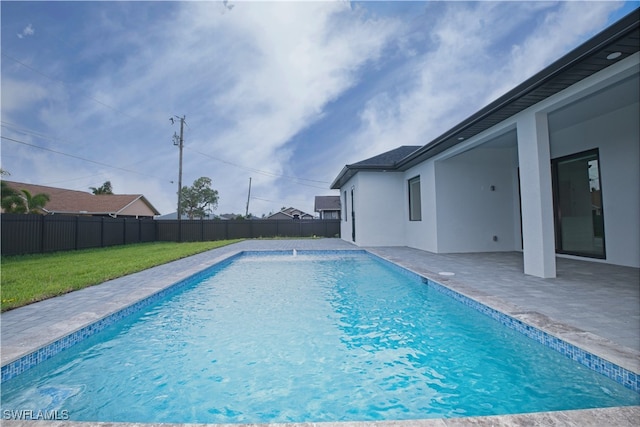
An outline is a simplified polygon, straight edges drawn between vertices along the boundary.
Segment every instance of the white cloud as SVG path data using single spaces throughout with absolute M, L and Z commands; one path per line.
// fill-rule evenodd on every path
M 518 2 L 510 3 L 477 2 L 473 3 L 450 3 L 437 18 L 431 31 L 434 47 L 406 65 L 404 74 L 410 77 L 410 87 L 398 94 L 386 91 L 370 99 L 360 114 L 361 128 L 353 134 L 349 146 L 353 148 L 344 153 L 349 161 L 357 161 L 401 145 L 424 145 L 545 66 L 586 39 L 586 35 L 604 26 L 609 13 L 620 5 L 603 2 L 563 2 L 559 4 Z M 543 9 L 544 15 L 533 15 L 532 8 Z M 546 16 L 542 22 L 536 23 L 531 17 Z M 523 41 L 513 40 L 517 30 Z M 520 27 L 531 31 L 523 33 Z
M 283 174 L 288 170 L 287 162 L 291 156 L 290 138 L 322 117 L 326 105 L 358 82 L 360 67 L 379 58 L 384 46 L 398 29 L 398 22 L 370 19 L 344 2 L 299 2 L 240 3 L 231 9 L 208 3 L 186 2 L 178 4 L 178 15 L 160 17 L 141 28 L 129 27 L 118 21 L 118 15 L 100 13 L 98 22 L 87 26 L 85 38 L 104 41 L 87 45 L 87 51 L 76 52 L 65 65 L 68 69 L 101 59 L 100 66 L 91 75 L 60 87 L 62 92 L 50 96 L 47 104 L 39 108 L 39 119 L 51 133 L 64 128 L 65 149 L 80 156 L 118 166 L 134 163 L 138 159 L 148 159 L 146 163 L 133 167 L 150 170 L 151 178 L 100 168 L 102 175 L 95 174 L 95 166 L 74 164 L 73 175 L 91 177 L 75 183 L 80 189 L 111 179 L 115 189 L 144 189 L 149 200 L 164 212 L 173 208 L 177 181 L 177 149 L 171 145 L 171 134 L 179 129 L 167 120 L 175 114 L 187 116 L 183 185 L 189 185 L 200 176 L 210 176 L 221 195 L 220 211 L 242 212 L 245 205 L 248 177 L 253 175 L 255 195 L 284 203 L 297 198 L 309 200 L 309 211 L 314 198 L 300 195 L 299 190 L 276 186 L 279 177 L 252 172 L 198 155 L 197 151 L 253 169 Z M 109 30 L 109 38 L 90 33 L 98 27 Z
M 43 99 L 47 96 L 48 90 L 41 85 L 26 81 L 3 76 L 1 98 L 3 116 L 4 115 L 33 108 L 35 103 Z
M 609 14 L 620 7 L 620 2 L 590 2 L 586 5 L 582 2 L 563 2 L 558 9 L 545 15 L 544 20 L 527 38 L 523 43 L 512 46 L 506 66 L 498 70 L 494 90 L 490 92 L 488 102 L 498 97 L 533 75 L 565 54 L 605 26 Z
M 60 150 L 139 173 L 129 172 L 60 157 L 39 161 L 30 182 L 70 182 L 70 188 L 85 190 L 110 179 L 118 193 L 142 193 L 163 213 L 174 211 L 177 187 L 178 149 L 172 145 L 171 135 L 180 128 L 169 123 L 169 117 L 186 115 L 183 185 L 190 185 L 199 176 L 209 176 L 220 193 L 219 213 L 244 213 L 249 176 L 253 177 L 251 211 L 259 215 L 287 204 L 312 211 L 313 196 L 331 192 L 327 188 L 304 187 L 278 175 L 295 175 L 291 160 L 312 144 L 327 144 L 316 151 L 308 176 L 331 180 L 347 164 L 404 144 L 424 144 L 523 79 L 575 44 L 588 32 L 601 27 L 613 5 L 525 2 L 425 3 L 426 16 L 412 16 L 411 22 L 383 14 L 376 18 L 366 13 L 368 2 L 352 8 L 346 2 L 242 2 L 222 4 L 206 2 L 146 3 L 91 3 L 96 11 L 70 34 L 69 45 L 85 40 L 86 44 L 67 54 L 44 58 L 45 44 L 30 66 L 68 84 L 45 86 L 46 78 L 20 79 L 3 67 L 3 121 L 27 110 L 43 128 L 42 132 L 62 139 L 55 146 Z M 358 131 L 339 140 L 297 138 L 295 147 L 291 139 L 332 113 L 329 107 L 355 87 L 360 96 L 355 102 L 349 98 L 351 117 L 337 117 L 335 126 L 354 121 L 360 124 Z M 375 77 L 378 88 L 363 80 L 363 70 Z M 549 17 L 537 23 L 530 20 L 545 14 Z M 28 165 L 19 166 L 27 175 Z M 385 69 L 385 77 L 375 74 Z
M 22 32 L 17 34 L 17 37 L 21 39 L 27 36 L 32 36 L 35 32 L 34 28 L 33 28 L 32 24 L 28 24 L 22 31 Z
M 162 40 L 162 49 L 141 48 L 136 57 L 131 57 L 117 75 L 104 76 L 97 85 L 104 93 L 94 95 L 99 99 L 108 99 L 125 111 L 133 111 L 129 104 L 140 106 L 173 105 L 165 114 L 186 114 L 189 125 L 185 135 L 186 144 L 201 152 L 251 168 L 283 174 L 291 152 L 285 145 L 291 137 L 321 117 L 325 106 L 358 81 L 358 69 L 369 61 L 376 60 L 386 42 L 397 28 L 397 23 L 369 20 L 343 3 L 275 3 L 240 4 L 225 14 L 206 3 L 186 4 L 172 29 Z M 221 192 L 221 210 L 241 211 L 246 202 L 245 187 L 251 172 L 211 160 L 186 149 L 184 185 L 189 185 L 196 177 L 209 174 Z M 272 188 L 278 177 L 254 174 L 256 188 L 266 198 L 283 199 L 291 196 Z M 125 81 L 137 91 L 130 93 L 118 88 L 118 81 Z M 167 140 L 174 129 L 166 127 Z M 236 191 L 240 185 L 243 195 Z

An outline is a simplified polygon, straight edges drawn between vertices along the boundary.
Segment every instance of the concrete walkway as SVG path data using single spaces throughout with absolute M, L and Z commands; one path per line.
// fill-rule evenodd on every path
M 439 282 L 459 292 L 561 338 L 636 373 L 640 371 L 640 270 L 558 258 L 558 277 L 554 279 L 540 279 L 522 274 L 522 254 L 516 253 L 453 254 L 439 255 L 403 247 L 366 248 L 371 252 Z M 4 365 L 82 327 L 241 251 L 253 250 L 356 250 L 360 248 L 339 239 L 306 239 L 302 240 L 251 240 L 221 248 L 68 294 L 7 312 L 0 315 L 1 359 Z M 640 415 L 639 407 L 606 410 L 572 411 L 504 417 L 475 418 L 472 425 L 520 425 L 523 416 L 534 425 L 599 425 L 598 420 L 614 425 L 634 425 Z M 454 419 L 404 423 L 369 423 L 365 425 L 403 425 L 446 426 L 463 425 Z M 16 421 L 3 421 L 9 426 L 31 425 Z M 81 423 L 43 423 L 50 425 L 85 425 Z M 336 423 L 343 427 L 364 424 L 352 423 Z

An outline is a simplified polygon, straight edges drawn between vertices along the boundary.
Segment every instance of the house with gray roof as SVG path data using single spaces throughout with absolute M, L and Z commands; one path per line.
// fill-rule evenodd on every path
M 341 207 L 340 196 L 316 196 L 314 202 L 314 211 L 319 213 L 319 219 L 341 219 Z
M 340 236 L 360 246 L 406 246 L 436 253 L 522 251 L 524 273 L 545 278 L 556 277 L 556 257 L 566 257 L 640 268 L 640 51 L 640 13 L 637 9 L 441 135 L 419 147 L 403 146 L 342 168 L 330 187 L 340 191 L 343 213 Z
M 289 219 L 293 220 L 293 219 L 297 220 L 302 219 L 314 219 L 314 216 L 298 209 L 290 207 L 280 210 L 282 211 L 277 212 L 266 217 L 266 219 L 285 219 L 285 220 Z

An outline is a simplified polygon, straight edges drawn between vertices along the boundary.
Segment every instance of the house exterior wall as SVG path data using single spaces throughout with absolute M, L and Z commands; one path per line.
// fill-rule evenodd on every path
M 405 201 L 405 206 L 408 206 L 408 180 L 419 175 L 421 184 L 421 203 L 422 217 L 421 221 L 409 221 L 408 211 L 406 209 L 402 219 L 405 223 L 405 241 L 407 246 L 429 251 L 434 252 L 438 252 L 438 228 L 437 215 L 436 192 L 437 184 L 434 161 L 426 161 L 406 171 L 404 176 L 405 184 L 403 189 Z
M 636 103 L 628 106 L 588 120 L 567 128 L 555 131 L 551 128 L 550 133 L 552 158 L 560 157 L 595 148 L 599 149 L 601 179 L 605 228 L 606 262 L 625 266 L 640 267 L 640 129 L 638 118 L 640 114 L 640 104 Z
M 483 148 L 482 146 L 444 160 L 435 162 L 436 172 L 436 200 L 438 231 L 437 252 L 467 252 L 512 251 L 516 247 L 514 229 L 514 208 L 513 174 L 517 172 L 517 160 L 515 147 L 497 148 Z
M 346 182 L 340 189 L 340 196 L 342 201 L 343 217 L 341 221 L 340 232 L 341 238 L 346 241 L 352 242 L 352 220 L 351 215 L 352 207 L 352 203 L 349 192 L 351 187 L 356 185 L 355 184 L 358 180 L 359 173 Z
M 342 221 L 341 233 L 343 240 L 352 241 L 352 220 L 351 213 L 352 209 L 351 192 L 352 186 L 354 191 L 353 204 L 356 214 L 356 238 L 354 243 L 359 246 L 392 246 L 405 245 L 404 223 L 401 218 L 405 210 L 403 179 L 403 174 L 396 172 L 383 173 L 375 172 L 361 172 L 357 174 L 342 187 L 341 194 L 347 191 L 347 221 Z
M 148 217 L 153 217 L 155 214 L 141 199 L 136 200 L 117 214 L 120 216 Z
M 638 100 L 622 107 L 604 108 L 599 115 L 588 114 L 582 117 L 578 102 L 595 102 L 590 97 L 607 90 L 625 79 L 638 79 L 640 71 L 640 54 L 634 54 L 519 113 L 495 126 L 404 172 L 360 171 L 341 189 L 341 196 L 346 189 L 349 203 L 351 185 L 356 187 L 356 244 L 365 246 L 404 245 L 437 253 L 524 250 L 525 273 L 545 277 L 555 277 L 555 256 L 553 212 L 550 159 L 595 148 L 599 148 L 605 229 L 606 259 L 601 262 L 640 267 L 640 135 L 638 119 L 640 112 Z M 407 180 L 421 176 L 421 196 L 422 220 L 409 221 Z M 547 117 L 563 109 L 572 113 L 574 123 L 565 126 L 557 120 L 550 123 Z M 350 240 L 351 206 L 347 208 L 348 221 L 343 222 L 343 239 Z M 503 144 L 490 144 L 510 131 L 514 140 Z
M 323 210 L 319 211 L 319 218 L 322 219 L 341 219 L 340 210 Z

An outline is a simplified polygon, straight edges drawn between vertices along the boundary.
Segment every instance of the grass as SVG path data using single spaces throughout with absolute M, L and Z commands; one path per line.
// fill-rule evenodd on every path
M 188 256 L 241 241 L 240 239 L 219 241 L 178 243 L 170 242 L 159 242 L 55 253 L 3 257 L 1 261 L 1 311 L 5 311 L 32 303 L 101 283 L 105 281 L 130 274 Z

